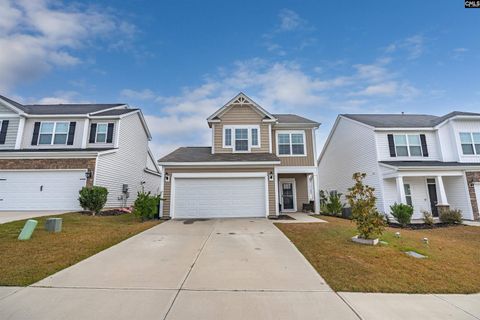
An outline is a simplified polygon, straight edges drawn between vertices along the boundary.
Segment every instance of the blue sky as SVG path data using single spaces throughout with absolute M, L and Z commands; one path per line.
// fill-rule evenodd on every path
M 206 118 L 241 90 L 273 113 L 298 113 L 322 123 L 317 140 L 321 147 L 338 113 L 419 113 L 442 114 L 455 110 L 480 111 L 480 42 L 476 31 L 480 28 L 480 9 L 465 9 L 462 1 L 442 0 L 433 2 L 413 0 L 397 2 L 381 1 L 167 1 L 20 1 L 0 0 L 0 92 L 23 103 L 124 102 L 143 109 L 154 136 L 151 147 L 158 157 L 182 145 L 209 145 L 211 140 Z

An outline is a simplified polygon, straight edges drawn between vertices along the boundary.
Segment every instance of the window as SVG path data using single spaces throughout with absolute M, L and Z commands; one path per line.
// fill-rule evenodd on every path
M 67 144 L 67 139 L 69 127 L 69 122 L 42 122 L 40 127 L 38 144 Z
M 305 155 L 305 137 L 303 132 L 279 132 L 277 136 L 278 142 L 278 155 Z
M 248 136 L 248 129 L 243 129 L 237 128 L 239 129 L 235 129 L 235 151 L 248 151 L 248 141 L 249 143 Z
M 108 124 L 106 123 L 99 123 L 97 124 L 96 135 L 96 143 L 105 143 L 107 138 L 107 134 Z
M 406 201 L 408 205 L 413 207 L 412 203 L 412 199 L 411 190 L 410 184 L 404 184 L 404 188 Z
M 225 134 L 224 145 L 227 146 L 231 146 L 232 136 L 232 130 L 230 128 L 226 128 L 228 129 L 225 129 Z
M 260 133 L 259 126 L 253 125 L 233 125 L 229 126 L 223 126 L 223 148 L 233 148 L 233 152 L 248 152 L 252 147 L 256 148 L 260 148 Z
M 252 141 L 252 146 L 258 146 L 259 142 L 258 144 L 258 130 L 257 128 L 253 128 L 251 129 Z
M 463 155 L 480 155 L 480 133 L 476 132 L 477 133 L 467 132 L 462 132 L 464 133 L 460 133 L 460 137 Z
M 422 156 L 422 149 L 421 144 L 420 135 L 394 135 L 395 150 L 397 156 Z

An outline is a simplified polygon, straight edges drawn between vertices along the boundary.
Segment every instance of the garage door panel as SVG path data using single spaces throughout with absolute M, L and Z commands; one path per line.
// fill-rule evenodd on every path
M 78 195 L 79 190 L 86 184 L 85 173 L 83 170 L 61 171 L 0 171 L 0 210 L 79 210 Z
M 173 214 L 174 218 L 231 217 L 263 217 L 266 215 L 265 200 L 266 195 L 265 190 L 265 178 L 261 177 L 253 178 L 175 178 L 175 195 L 173 201 L 174 212 Z

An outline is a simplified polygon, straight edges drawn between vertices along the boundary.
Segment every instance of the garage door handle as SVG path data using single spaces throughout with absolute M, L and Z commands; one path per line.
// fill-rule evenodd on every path
M 43 185 L 40 186 L 40 191 L 43 191 Z

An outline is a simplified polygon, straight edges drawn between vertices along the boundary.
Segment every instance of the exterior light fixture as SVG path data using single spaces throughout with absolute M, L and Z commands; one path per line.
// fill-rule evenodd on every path
M 165 173 L 165 181 L 168 182 L 170 181 L 170 175 L 167 173 Z
M 89 168 L 85 173 L 85 177 L 88 179 L 92 177 L 92 172 Z
M 272 181 L 274 180 L 274 176 L 273 172 L 270 172 L 269 175 L 269 180 Z

